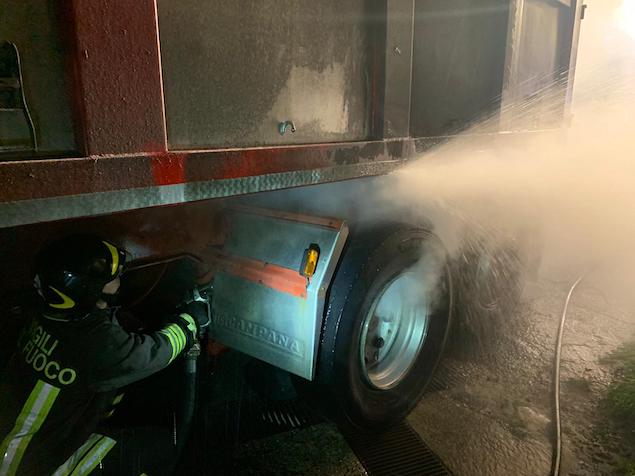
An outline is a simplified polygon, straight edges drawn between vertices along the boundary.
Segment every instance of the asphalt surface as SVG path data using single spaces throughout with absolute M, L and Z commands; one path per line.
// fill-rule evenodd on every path
M 410 416 L 409 421 L 456 475 L 550 475 L 553 446 L 553 366 L 557 329 L 570 283 L 541 282 L 527 284 L 521 306 L 502 324 L 504 332 L 496 332 L 486 346 L 470 353 L 460 349 L 451 350 L 444 360 L 433 389 Z M 568 312 L 563 342 L 561 376 L 561 404 L 564 448 L 561 475 L 580 475 L 627 474 L 620 469 L 625 459 L 632 458 L 635 451 L 619 433 L 613 431 L 614 423 L 602 410 L 602 401 L 613 378 L 613 368 L 603 360 L 625 343 L 635 341 L 635 318 L 608 302 L 600 292 L 583 284 L 572 298 Z

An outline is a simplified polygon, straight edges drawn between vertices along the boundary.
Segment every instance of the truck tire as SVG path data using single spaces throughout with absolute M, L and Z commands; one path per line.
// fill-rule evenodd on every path
M 488 243 L 486 239 L 474 238 L 466 241 L 458 259 L 453 264 L 453 275 L 458 277 L 455 281 L 455 297 L 457 318 L 452 339 L 452 351 L 470 357 L 486 355 L 496 351 L 496 343 L 500 342 L 501 333 L 509 332 L 513 317 L 521 300 L 525 281 L 525 267 L 520 248 L 510 239 L 505 242 Z
M 452 283 L 445 249 L 436 235 L 424 230 L 390 226 L 365 231 L 351 237 L 338 266 L 327 300 L 316 378 L 322 402 L 326 401 L 335 416 L 358 427 L 368 429 L 384 429 L 406 417 L 419 401 L 437 366 L 446 342 L 452 314 Z

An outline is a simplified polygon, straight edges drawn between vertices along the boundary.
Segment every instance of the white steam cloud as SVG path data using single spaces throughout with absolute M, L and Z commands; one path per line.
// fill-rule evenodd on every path
M 569 280 L 589 271 L 589 280 L 612 296 L 635 302 L 635 135 L 635 0 L 588 0 L 589 10 L 583 26 L 570 127 L 544 134 L 529 135 L 511 140 L 509 135 L 478 137 L 465 136 L 424 155 L 421 159 L 391 176 L 387 182 L 383 195 L 387 200 L 438 211 L 435 230 L 452 250 L 460 249 L 461 221 L 447 221 L 448 210 L 467 221 L 487 229 L 497 229 L 505 234 L 529 236 L 543 245 L 542 271 Z

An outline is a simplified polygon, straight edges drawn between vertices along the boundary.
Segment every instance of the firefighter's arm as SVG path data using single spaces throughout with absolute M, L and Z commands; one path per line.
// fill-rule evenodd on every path
M 197 330 L 195 320 L 188 313 L 181 313 L 168 325 L 156 332 L 148 334 L 126 332 L 116 321 L 109 322 L 104 330 L 104 348 L 100 364 L 95 370 L 92 376 L 91 386 L 94 390 L 102 392 L 111 390 L 125 386 L 147 377 L 166 367 L 181 353 L 190 346 L 196 335 Z

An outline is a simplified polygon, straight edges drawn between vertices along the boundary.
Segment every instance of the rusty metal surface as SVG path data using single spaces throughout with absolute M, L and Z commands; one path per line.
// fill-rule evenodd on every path
M 0 182 L 6 185 L 0 189 L 0 228 L 166 205 L 319 184 L 387 174 L 416 156 L 453 138 L 453 136 L 359 143 L 200 152 L 52 160 L 8 162 L 0 163 Z M 510 143 L 524 137 L 524 132 L 500 136 Z M 491 134 L 476 135 L 473 140 L 481 139 L 484 148 L 491 139 Z M 531 132 L 540 135 L 550 132 Z
M 85 194 L 6 202 L 0 204 L 0 228 L 50 221 L 94 215 L 106 214 L 135 209 L 178 204 L 215 198 L 220 198 L 281 189 L 387 174 L 406 162 L 406 159 L 401 159 L 321 168 L 230 179 L 224 179 L 190 183 L 148 187 Z
M 158 0 L 159 26 L 170 149 L 249 146 L 363 140 L 370 136 L 372 66 L 369 59 L 372 42 L 369 38 L 370 0 L 261 0 L 257 2 L 246 0 L 179 1 Z M 293 121 L 298 131 L 279 134 L 278 124 L 288 120 Z
M 397 160 L 409 157 L 412 149 L 412 141 L 401 140 L 270 148 L 224 150 L 197 152 L 141 154 L 56 160 L 26 160 L 0 163 L 0 183 L 5 184 L 0 190 L 0 203 L 5 202 L 58 196 L 83 194 L 126 189 L 258 176 L 349 165 L 361 165 L 378 161 Z M 299 181 L 294 185 L 303 185 Z
M 416 4 L 414 52 L 413 87 L 412 93 L 413 101 L 411 121 L 412 135 L 416 137 L 453 134 L 460 131 L 490 113 L 495 113 L 500 106 L 509 8 L 509 0 L 436 0 L 424 1 L 418 0 Z
M 86 155 L 166 150 L 165 124 L 155 0 L 72 0 L 73 23 L 66 19 L 66 28 L 74 26 L 75 38 L 73 55 L 75 73 L 74 98 L 81 123 Z

